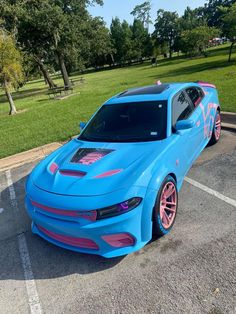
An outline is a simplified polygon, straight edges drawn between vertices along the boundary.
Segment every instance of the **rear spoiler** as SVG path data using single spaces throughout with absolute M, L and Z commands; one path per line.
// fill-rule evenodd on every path
M 216 86 L 213 84 L 207 82 L 201 81 L 197 81 L 194 83 L 196 83 L 203 87 L 213 88 L 216 89 Z

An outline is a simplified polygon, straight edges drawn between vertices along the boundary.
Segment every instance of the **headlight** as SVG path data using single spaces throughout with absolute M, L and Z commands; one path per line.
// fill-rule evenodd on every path
M 98 220 L 115 216 L 117 216 L 130 211 L 131 210 L 135 208 L 141 203 L 142 199 L 143 198 L 135 197 L 124 202 L 111 206 L 97 210 L 97 215 L 96 220 Z

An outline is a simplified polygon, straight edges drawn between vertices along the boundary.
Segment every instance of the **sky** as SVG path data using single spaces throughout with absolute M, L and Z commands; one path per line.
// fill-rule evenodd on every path
M 104 0 L 104 4 L 102 7 L 97 5 L 89 8 L 90 14 L 94 16 L 99 16 L 103 17 L 108 27 L 109 27 L 111 22 L 112 18 L 118 16 L 122 20 L 124 19 L 131 23 L 133 22 L 133 17 L 130 13 L 136 5 L 142 4 L 146 0 Z M 208 1 L 204 0 L 152 0 L 152 9 L 151 13 L 152 17 L 152 21 L 155 22 L 156 17 L 156 13 L 158 9 L 162 9 L 170 11 L 177 11 L 181 15 L 184 11 L 187 6 L 193 9 L 197 7 L 202 6 Z M 150 26 L 150 31 L 153 31 L 153 26 Z

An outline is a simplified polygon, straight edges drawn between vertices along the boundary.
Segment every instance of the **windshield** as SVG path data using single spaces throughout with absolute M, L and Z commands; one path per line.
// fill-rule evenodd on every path
M 87 141 L 108 142 L 131 142 L 154 141 L 166 138 L 167 114 L 167 101 L 151 101 L 149 102 L 126 103 L 107 105 L 102 106 L 95 116 L 93 118 L 79 137 L 79 139 Z

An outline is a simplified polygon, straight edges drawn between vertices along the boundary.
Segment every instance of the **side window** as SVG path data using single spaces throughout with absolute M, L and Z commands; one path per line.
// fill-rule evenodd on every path
M 194 107 L 198 106 L 201 101 L 202 100 L 204 96 L 203 91 L 199 88 L 195 87 L 191 87 L 191 88 L 186 89 L 186 92 L 192 102 L 194 106 Z
M 173 100 L 172 105 L 172 127 L 174 127 L 177 121 L 182 120 L 184 120 L 188 118 L 194 110 L 194 106 L 193 105 L 189 100 L 185 93 L 186 92 L 181 92 L 181 93 L 176 95 Z

